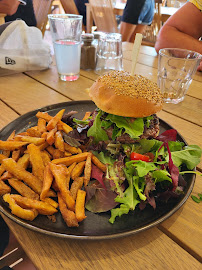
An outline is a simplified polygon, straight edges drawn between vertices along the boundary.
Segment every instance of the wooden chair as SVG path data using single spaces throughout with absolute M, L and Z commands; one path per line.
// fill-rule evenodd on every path
M 155 0 L 155 12 L 152 24 L 149 26 L 147 26 L 143 34 L 143 39 L 142 44 L 145 45 L 154 47 L 158 33 L 161 27 L 161 7 L 163 3 L 163 0 Z
M 66 14 L 75 14 L 79 15 L 79 13 L 76 5 L 74 1 L 75 0 L 60 0 L 61 3 L 64 10 Z M 84 25 L 82 25 L 83 32 L 84 31 L 86 30 Z
M 75 14 L 79 15 L 79 13 L 75 3 L 74 0 L 60 0 L 60 1 L 65 12 L 65 13 L 70 14 Z
M 93 18 L 94 21 L 96 26 L 97 26 L 97 31 L 110 32 L 119 32 L 118 30 L 116 18 L 114 13 L 111 0 L 89 0 L 89 2 L 91 6 Z
M 42 32 L 43 36 L 46 29 L 46 26 L 48 19 L 47 15 L 51 12 L 51 8 L 52 0 L 33 0 L 33 5 L 36 18 L 37 22 L 37 28 L 39 28 Z

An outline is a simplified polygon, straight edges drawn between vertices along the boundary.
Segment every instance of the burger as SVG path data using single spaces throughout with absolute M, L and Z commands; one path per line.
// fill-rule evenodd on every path
M 89 95 L 98 108 L 93 116 L 93 124 L 88 131 L 88 137 L 90 136 L 94 138 L 94 142 L 97 143 L 101 141 L 109 142 L 110 141 L 124 143 L 134 143 L 141 139 L 149 139 L 157 137 L 159 133 L 159 121 L 156 113 L 162 109 L 163 103 L 163 97 L 157 84 L 140 75 L 131 76 L 128 72 L 122 71 L 112 71 L 99 77 L 89 90 Z
M 124 71 L 112 71 L 99 77 L 89 90 L 89 95 L 97 107 L 88 117 L 81 120 L 73 118 L 74 126 L 73 130 L 66 135 L 71 136 L 72 142 L 79 142 L 84 151 L 91 151 L 100 161 L 106 165 L 106 171 L 104 172 L 98 168 L 92 163 L 91 180 L 85 188 L 87 194 L 85 207 L 88 210 L 95 213 L 107 212 L 111 209 L 111 215 L 109 222 L 114 223 L 116 218 L 135 210 L 137 204 L 141 211 L 146 207 L 157 208 L 159 202 L 167 202 L 169 198 L 178 198 L 182 193 L 186 183 L 179 174 L 182 164 L 186 162 L 189 169 L 193 169 L 189 162 L 192 158 L 189 159 L 185 158 L 193 153 L 193 147 L 199 157 L 202 151 L 196 146 L 187 147 L 181 142 L 177 141 L 177 131 L 172 129 L 166 131 L 159 135 L 159 120 L 156 113 L 162 109 L 163 103 L 163 98 L 157 85 L 148 79 L 140 75 L 136 75 L 132 76 L 128 73 Z

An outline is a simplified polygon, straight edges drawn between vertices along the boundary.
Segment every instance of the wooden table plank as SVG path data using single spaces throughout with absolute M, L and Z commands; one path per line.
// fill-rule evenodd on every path
M 54 238 L 49 236 L 33 232 L 16 224 L 12 221 L 5 217 L 4 217 L 7 223 L 17 236 L 20 243 L 27 253 L 30 258 L 35 264 L 37 268 L 42 270 L 69 269 L 73 270 L 82 269 L 117 269 L 115 270 L 130 269 L 136 270 L 143 269 L 163 269 L 167 270 L 174 269 L 183 270 L 192 268 L 199 269 L 200 263 L 189 254 L 156 228 L 153 228 L 138 234 L 128 237 L 106 241 L 83 241 Z
M 0 130 L 5 126 L 11 122 L 12 121 L 16 119 L 19 115 L 16 113 L 14 111 L 1 101 L 0 102 L 0 112 L 2 112 L 4 113 L 1 113 L 0 122 Z
M 183 207 L 168 219 L 162 223 L 158 227 L 171 238 L 178 243 L 191 254 L 200 261 L 202 262 L 202 241 L 201 243 L 202 235 L 202 231 L 201 227 L 202 221 L 201 209 L 201 205 L 193 201 L 190 196 L 187 201 Z M 202 190 L 202 185 L 201 176 L 196 176 L 196 180 L 192 194 L 197 196 Z
M 78 80 L 71 82 L 65 82 L 60 80 L 58 76 L 57 70 L 55 65 L 49 69 L 42 72 L 40 71 L 27 72 L 27 73 L 30 77 L 35 79 L 46 85 L 51 88 L 56 90 L 70 99 L 75 100 L 82 100 L 89 99 L 88 92 L 87 94 L 86 89 L 90 87 L 92 85 L 93 81 L 92 79 L 88 79 L 84 76 L 80 76 Z
M 48 105 L 61 102 L 70 100 L 60 94 L 23 74 L 16 74 L 16 75 L 1 77 L 0 82 L 0 95 L 1 99 L 17 112 L 20 114 L 23 114 L 29 111 Z

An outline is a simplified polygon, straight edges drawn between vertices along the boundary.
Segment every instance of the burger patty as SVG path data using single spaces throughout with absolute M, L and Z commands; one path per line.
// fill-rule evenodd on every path
M 144 126 L 144 131 L 142 135 L 141 134 L 140 139 L 150 139 L 155 138 L 158 136 L 159 132 L 159 120 L 155 113 L 153 116 L 153 117 L 150 122 L 150 126 L 148 127 Z M 136 142 L 140 140 L 138 139 L 134 139 L 130 138 L 130 137 L 127 133 L 123 133 L 122 135 L 116 138 L 116 142 L 117 141 L 121 143 L 131 144 Z M 108 136 L 111 141 L 112 139 L 113 127 L 111 127 L 104 131 L 106 131 Z

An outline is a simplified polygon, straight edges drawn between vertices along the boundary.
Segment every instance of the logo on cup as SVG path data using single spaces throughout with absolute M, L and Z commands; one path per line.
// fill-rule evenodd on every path
M 5 64 L 8 65 L 12 65 L 16 64 L 15 60 L 12 59 L 8 57 L 5 57 Z

